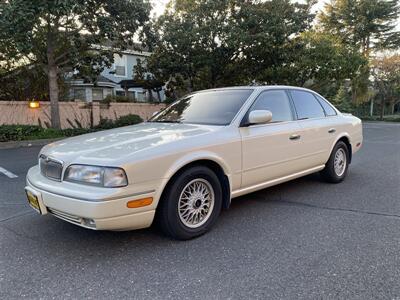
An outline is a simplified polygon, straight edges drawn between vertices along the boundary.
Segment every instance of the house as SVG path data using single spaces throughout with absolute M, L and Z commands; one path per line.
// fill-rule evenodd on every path
M 152 54 L 150 52 L 133 50 L 134 49 L 127 49 L 125 50 L 114 54 L 114 62 L 112 66 L 103 70 L 103 71 L 97 79 L 95 83 L 87 82 L 82 79 L 74 79 L 69 81 L 68 99 L 73 100 L 80 100 L 88 102 L 96 101 L 100 101 L 110 95 L 117 96 L 124 96 L 129 98 L 130 100 L 140 102 L 146 102 L 152 99 L 156 102 L 163 102 L 165 99 L 164 89 L 161 85 L 157 91 L 153 91 L 151 96 L 149 90 L 144 89 L 142 85 L 134 80 L 134 66 L 138 64 L 138 59 L 145 63 L 146 59 Z

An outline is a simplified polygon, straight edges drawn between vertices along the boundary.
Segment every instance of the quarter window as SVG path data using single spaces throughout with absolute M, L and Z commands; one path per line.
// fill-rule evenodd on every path
M 326 100 L 321 97 L 317 95 L 316 96 L 320 103 L 323 107 L 327 116 L 333 116 L 337 115 L 336 111 L 333 108 Z
M 260 94 L 251 108 L 250 111 L 257 110 L 267 110 L 271 111 L 272 115 L 272 122 L 278 122 L 289 121 L 293 120 L 291 108 L 289 99 L 286 92 L 282 90 L 272 90 L 270 91 L 266 91 Z
M 296 110 L 298 119 L 305 119 L 325 117 L 324 111 L 322 107 L 316 98 L 309 92 L 296 90 L 292 90 L 291 93 Z

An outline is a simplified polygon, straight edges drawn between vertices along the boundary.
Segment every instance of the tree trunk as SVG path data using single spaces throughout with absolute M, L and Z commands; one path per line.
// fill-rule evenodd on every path
M 149 89 L 147 90 L 149 94 L 149 99 L 148 97 L 149 101 L 149 102 L 153 102 L 153 96 L 152 91 L 153 90 Z
M 383 94 L 382 98 L 381 103 L 380 120 L 383 121 L 384 112 L 385 108 L 385 97 Z
M 57 66 L 55 62 L 54 51 L 50 38 L 48 40 L 47 57 L 48 63 L 48 67 L 49 92 L 51 108 L 51 126 L 56 129 L 61 129 L 60 119 L 59 106 L 59 96 L 58 75 L 58 71 Z
M 159 101 L 161 104 L 161 100 L 160 89 L 157 88 L 156 90 L 158 99 L 158 103 Z
M 51 127 L 58 129 L 61 129 L 60 114 L 58 103 L 59 92 L 58 83 L 58 71 L 54 51 L 54 41 L 53 37 L 49 31 L 47 38 L 47 74 L 49 81 L 50 110 L 51 110 L 50 117 L 51 115 Z
M 374 98 L 372 97 L 371 96 L 370 109 L 370 115 L 372 118 L 373 114 L 374 102 Z

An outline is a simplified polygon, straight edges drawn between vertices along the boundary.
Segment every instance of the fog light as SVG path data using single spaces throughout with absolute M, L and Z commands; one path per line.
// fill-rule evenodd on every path
M 127 202 L 127 207 L 130 208 L 137 208 L 150 205 L 153 201 L 153 198 L 151 197 L 147 197 L 149 198 L 137 199 L 139 200 L 134 200 Z
M 95 228 L 96 226 L 95 221 L 92 219 L 86 218 L 82 218 L 82 221 L 83 225 L 84 225 L 88 227 Z

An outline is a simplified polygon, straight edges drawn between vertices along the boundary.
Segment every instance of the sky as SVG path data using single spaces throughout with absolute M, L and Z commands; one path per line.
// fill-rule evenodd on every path
M 166 5 L 169 1 L 170 0 L 151 0 L 152 3 L 154 7 L 153 11 L 157 16 L 163 13 L 164 10 Z M 319 10 L 323 7 L 325 1 L 327 0 L 321 0 L 316 4 L 314 9 Z M 306 1 L 299 0 L 299 2 L 304 2 Z
M 157 16 L 161 15 L 163 12 L 167 3 L 170 1 L 168 0 L 151 0 L 152 3 L 154 8 L 153 9 L 153 14 L 155 14 Z M 319 0 L 315 6 L 314 9 L 316 11 L 320 11 L 323 7 L 326 2 L 328 2 L 328 0 Z M 400 19 L 398 19 L 397 24 L 397 30 L 400 30 Z M 306 1 L 299 0 L 299 2 L 304 2 Z

